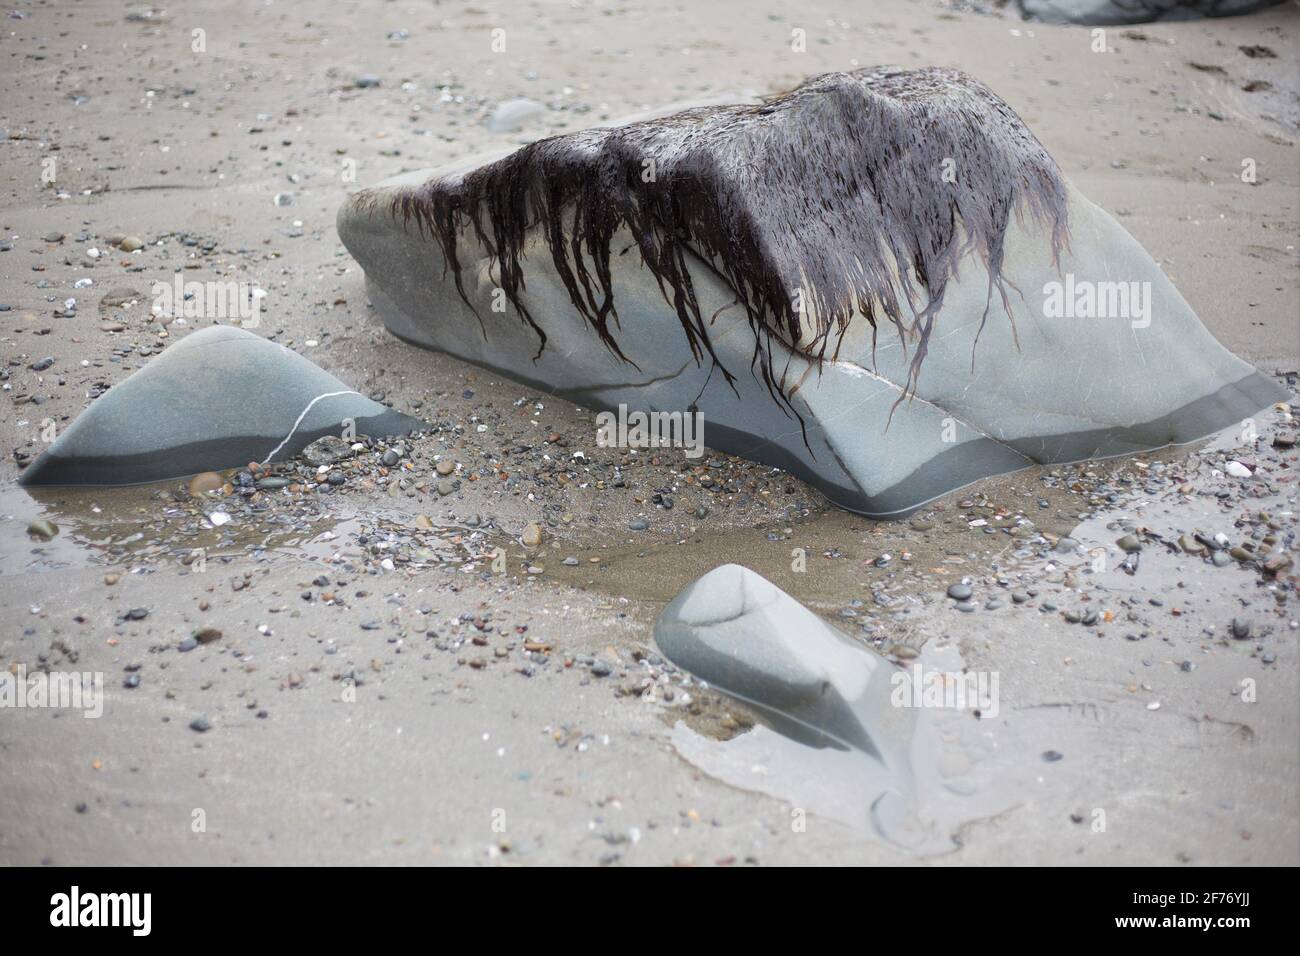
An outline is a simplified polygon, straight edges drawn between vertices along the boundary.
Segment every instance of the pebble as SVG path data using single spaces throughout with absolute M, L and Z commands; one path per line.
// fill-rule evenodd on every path
M 446 496 L 452 494 L 455 489 L 454 483 L 450 479 L 445 479 L 438 482 L 436 488 L 439 495 Z
M 188 483 L 188 492 L 191 497 L 198 498 L 220 489 L 224 483 L 223 477 L 215 472 L 204 472 L 194 476 Z
M 540 545 L 542 541 L 543 534 L 541 526 L 536 522 L 531 522 L 524 529 L 521 539 L 522 544 L 527 547 L 536 547 Z
M 1250 622 L 1239 618 L 1235 618 L 1231 620 L 1230 631 L 1233 637 L 1238 640 L 1248 640 L 1251 636 L 1252 628 Z
M 301 453 L 302 457 L 310 464 L 317 467 L 333 464 L 351 457 L 353 453 L 351 444 L 337 436 L 331 435 L 326 435 L 312 442 Z
M 49 541 L 59 533 L 59 528 L 54 522 L 47 519 L 38 519 L 28 523 L 27 529 L 27 535 Z
M 1293 558 L 1286 554 L 1279 553 L 1271 555 L 1262 562 L 1262 567 L 1266 574 L 1276 575 L 1291 568 L 1294 562 Z
M 126 287 L 114 287 L 105 293 L 101 301 L 101 307 L 107 308 L 124 306 L 132 302 L 145 298 L 144 294 L 132 288 Z
M 973 591 L 972 587 L 968 584 L 962 582 L 958 582 L 949 586 L 947 590 L 948 597 L 960 602 L 968 601 L 972 597 Z
M 192 720 L 189 725 L 190 729 L 196 732 L 203 733 L 211 729 L 211 724 L 207 718 L 201 716 Z
M 628 525 L 629 530 L 636 531 L 644 531 L 648 529 L 648 520 L 639 518 L 630 521 Z
M 486 121 L 487 128 L 493 132 L 513 132 L 545 114 L 547 109 L 541 104 L 528 99 L 520 98 L 505 101 L 499 104 Z
M 1142 551 L 1142 545 L 1140 540 L 1135 534 L 1127 534 L 1116 540 L 1117 546 L 1123 551 L 1131 553 Z
M 119 247 L 122 251 L 129 252 L 138 251 L 144 247 L 144 243 L 139 237 L 132 235 L 127 235 L 119 242 Z
M 435 468 L 437 474 L 445 476 L 454 472 L 455 468 L 455 463 L 449 459 L 442 459 L 437 462 Z

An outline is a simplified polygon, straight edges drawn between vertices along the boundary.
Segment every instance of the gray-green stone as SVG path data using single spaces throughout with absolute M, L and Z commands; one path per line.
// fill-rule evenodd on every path
M 408 433 L 425 427 L 420 421 L 387 408 L 359 394 L 297 353 L 248 331 L 230 326 L 213 326 L 189 334 L 87 408 L 22 476 L 21 483 L 35 485 L 113 485 L 139 483 L 288 459 L 323 435 L 341 433 L 350 419 L 357 435 L 383 436 Z

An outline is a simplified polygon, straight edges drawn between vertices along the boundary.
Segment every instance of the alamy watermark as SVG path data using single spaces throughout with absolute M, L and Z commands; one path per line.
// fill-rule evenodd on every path
M 230 281 L 185 281 L 178 272 L 171 283 L 155 282 L 152 287 L 153 303 L 150 311 L 156 316 L 173 318 L 204 318 L 218 320 L 237 320 L 243 328 L 256 328 L 260 322 L 261 301 L 267 293 L 253 283 Z
M 1044 302 L 1043 311 L 1045 318 L 1112 318 L 1129 319 L 1134 329 L 1147 328 L 1151 323 L 1152 294 L 1150 281 L 1097 281 L 1076 279 L 1073 273 L 1067 273 L 1062 281 L 1048 281 L 1043 288 Z
M 597 446 L 604 448 L 684 448 L 686 458 L 693 459 L 701 457 L 704 449 L 704 422 L 702 412 L 629 412 L 625 404 L 619 404 L 617 413 L 605 410 L 597 415 Z
M 999 710 L 999 672 L 970 671 L 962 673 L 924 669 L 918 662 L 908 670 L 900 670 L 891 675 L 891 704 L 895 707 L 940 708 L 978 711 L 981 718 L 995 718 Z
M 135 937 L 148 936 L 151 931 L 151 892 L 105 893 L 81 892 L 79 886 L 73 885 L 68 893 L 56 893 L 51 898 L 50 925 L 54 927 L 129 927 Z
M 28 676 L 26 665 L 20 664 L 13 670 L 0 672 L 0 709 L 31 709 L 50 708 L 80 710 L 84 718 L 99 718 L 103 712 L 103 692 L 104 676 L 102 672 L 50 672 L 38 671 Z

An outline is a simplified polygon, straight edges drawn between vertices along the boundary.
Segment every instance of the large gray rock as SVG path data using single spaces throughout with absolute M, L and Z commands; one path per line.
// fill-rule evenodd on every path
M 355 423 L 355 434 L 377 437 L 405 434 L 425 427 L 423 423 L 365 398 L 297 353 L 243 329 L 216 325 L 190 334 L 97 400 L 77 418 L 21 476 L 23 485 L 120 485 L 158 480 L 290 458 L 320 436 L 340 433 L 347 418 Z
M 673 287 L 645 263 L 647 229 L 620 222 L 608 240 L 608 260 L 570 239 L 568 211 L 556 218 L 562 229 L 550 235 L 532 211 L 508 225 L 521 231 L 516 271 L 502 276 L 499 235 L 490 222 L 453 233 L 459 271 L 449 268 L 435 200 L 460 195 L 471 178 L 501 169 L 503 153 L 397 177 L 349 198 L 338 215 L 338 234 L 365 271 L 369 296 L 389 330 L 410 343 L 448 353 L 597 410 L 700 411 L 707 446 L 788 469 L 844 508 L 877 517 L 897 517 L 979 478 L 1030 466 L 1128 454 L 1206 437 L 1285 397 L 1285 391 L 1220 346 L 1146 252 L 1116 221 L 1057 177 L 1054 164 L 1006 105 L 968 78 L 944 71 L 918 71 L 922 95 L 909 97 L 873 90 L 874 76 L 834 75 L 809 84 L 773 134 L 765 108 L 679 114 L 707 151 L 699 180 L 677 188 L 708 187 L 713 199 L 700 199 L 762 223 L 748 239 L 776 257 L 778 292 L 804 284 L 799 249 L 818 241 L 823 284 L 866 288 L 843 333 L 818 339 L 830 309 L 816 288 L 799 326 L 769 320 L 762 330 L 739 303 L 725 252 L 702 253 L 685 242 L 680 261 L 701 329 L 691 341 Z M 931 267 L 950 267 L 927 322 L 892 324 L 882 315 L 882 299 L 918 276 L 897 266 L 914 246 L 935 249 L 935 219 L 973 224 L 947 237 Z M 1052 312 L 1050 289 L 1119 289 L 1140 289 L 1142 309 L 1110 317 L 1068 318 Z M 890 124 L 873 136 L 826 125 L 844 99 L 855 95 Z M 1060 206 L 1057 221 L 1024 204 L 1009 210 L 998 183 L 1051 181 L 1041 204 Z M 595 130 L 571 148 L 592 162 L 624 161 L 627 143 Z M 943 107 L 959 118 L 977 107 L 1002 134 L 975 141 L 963 119 L 937 124 L 931 113 Z M 594 331 L 603 265 L 618 319 L 607 324 L 618 351 Z M 756 211 L 747 208 L 755 170 L 780 179 Z M 824 182 L 859 174 L 854 149 L 873 180 L 823 197 Z M 975 180 L 946 205 L 940 173 L 953 156 L 956 181 Z M 959 76 L 964 97 L 931 109 L 927 96 Z M 877 245 L 896 249 L 889 268 L 864 269 L 859 256 L 880 255 Z M 753 140 L 728 138 L 737 118 L 758 126 Z M 831 144 L 805 156 L 787 151 L 813 141 Z M 556 243 L 575 255 L 562 271 L 556 266 Z M 788 136 L 780 160 L 769 147 L 771 136 Z M 779 381 L 780 401 L 762 375 L 764 364 Z M 861 301 L 874 308 L 877 327 L 862 317 Z M 559 179 L 547 165 L 534 171 L 544 182 Z M 704 121 L 717 121 L 721 132 L 701 133 Z M 987 257 L 974 239 L 998 246 Z M 645 146 L 628 161 L 639 171 Z M 1068 222 L 1068 246 L 1057 240 Z M 709 354 L 735 378 L 720 374 Z
M 1239 15 L 1249 13 L 1279 4 L 1284 0 L 1017 0 L 1021 11 L 1026 18 L 1053 23 L 1070 23 L 1094 25 L 1129 24 Z

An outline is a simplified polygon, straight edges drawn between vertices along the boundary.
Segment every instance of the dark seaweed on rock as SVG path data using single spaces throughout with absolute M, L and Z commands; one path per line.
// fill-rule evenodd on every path
M 798 347 L 820 363 L 857 313 L 873 326 L 873 342 L 882 315 L 914 349 L 903 397 L 913 392 L 946 287 L 965 255 L 978 254 L 988 270 L 990 304 L 995 289 L 1008 305 L 1002 270 L 1004 235 L 1013 209 L 1049 226 L 1054 259 L 1066 237 L 1066 191 L 1055 162 L 1009 106 L 979 82 L 954 69 L 877 69 L 821 75 L 760 105 L 709 106 L 611 129 L 595 129 L 541 140 L 464 175 L 436 179 L 393 200 L 392 212 L 435 236 L 464 299 L 457 237 L 469 228 L 488 254 L 505 296 L 546 346 L 546 332 L 524 304 L 523 250 L 529 229 L 540 228 L 574 306 L 609 349 L 629 363 L 617 344 L 618 319 L 611 281 L 611 240 L 624 224 L 677 316 L 697 363 L 707 354 L 729 383 L 734 377 L 716 361 L 709 335 L 710 316 L 702 314 L 688 269 L 701 259 L 728 282 L 756 335 L 753 359 L 771 395 L 786 406 L 798 385 L 773 366 L 772 335 Z

